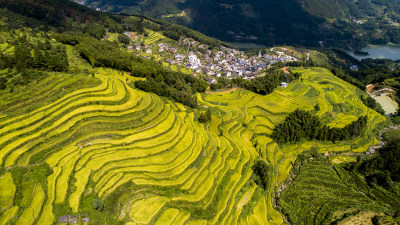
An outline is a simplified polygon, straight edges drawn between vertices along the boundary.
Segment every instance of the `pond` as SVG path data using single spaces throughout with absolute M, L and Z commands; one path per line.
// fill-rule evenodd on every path
M 378 103 L 382 105 L 382 107 L 387 115 L 395 113 L 398 107 L 398 103 L 394 101 L 388 96 L 376 96 L 378 97 L 373 97 Z
M 355 58 L 359 60 L 361 60 L 367 58 L 385 58 L 393 60 L 400 60 L 400 45 L 390 44 L 386 44 L 388 45 L 369 45 L 361 50 L 361 51 L 370 53 L 368 54 L 370 55 L 363 56 L 365 55 L 360 55 L 354 54 L 354 51 L 346 50 L 344 51 L 346 52 Z

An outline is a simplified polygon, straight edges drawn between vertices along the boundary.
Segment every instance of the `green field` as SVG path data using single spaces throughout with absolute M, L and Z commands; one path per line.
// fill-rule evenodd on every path
M 47 98 L 43 104 L 28 111 L 24 110 L 31 100 L 25 99 L 15 106 L 15 112 L 6 117 L 0 119 L 0 163 L 5 169 L 15 172 L 2 175 L 0 185 L 9 185 L 11 178 L 19 182 L 16 186 L 17 191 L 24 193 L 24 202 L 13 202 L 14 190 L 1 191 L 0 200 L 1 206 L 0 222 L 9 221 L 21 224 L 51 224 L 64 215 L 78 215 L 90 217 L 92 221 L 105 221 L 109 224 L 278 224 L 284 223 L 284 218 L 276 208 L 272 196 L 287 178 L 297 155 L 317 145 L 321 152 L 351 151 L 355 142 L 358 151 L 366 151 L 368 147 L 364 140 L 375 135 L 372 130 L 387 120 L 383 116 L 367 108 L 358 97 L 353 86 L 335 77 L 327 70 L 318 68 L 308 69 L 298 68 L 294 71 L 303 73 L 302 79 L 286 88 L 277 88 L 271 95 L 263 96 L 244 90 L 239 90 L 229 93 L 197 94 L 199 104 L 209 108 L 213 114 L 211 122 L 207 124 L 198 123 L 194 110 L 155 95 L 140 91 L 129 85 L 134 79 L 126 74 L 109 69 L 98 68 L 94 79 L 81 77 L 83 81 L 92 80 L 94 84 L 64 94 L 57 99 Z M 321 106 L 317 114 L 330 126 L 343 127 L 362 115 L 368 115 L 370 125 L 361 138 L 335 144 L 331 143 L 304 142 L 280 146 L 268 137 L 276 125 L 282 122 L 288 114 L 298 108 L 312 111 L 317 103 Z M 258 158 L 265 160 L 274 170 L 266 191 L 260 189 L 252 180 L 252 162 Z M 38 179 L 16 173 L 13 168 L 25 168 L 30 172 L 35 164 L 48 164 L 52 172 L 45 177 Z M 92 208 L 93 199 L 104 201 L 106 213 L 99 213 Z M 60 82 L 54 74 L 43 87 L 48 89 L 55 83 Z M 16 100 L 7 93 L 2 93 L 0 98 L 9 104 Z M 331 159 L 335 162 L 352 160 L 344 158 Z M 335 86 L 330 92 L 325 89 L 329 86 Z M 307 94 L 312 88 L 313 96 Z
M 167 38 L 166 37 L 158 32 L 153 31 L 151 30 L 147 30 L 148 34 L 148 36 L 145 40 L 144 43 L 147 45 L 154 43 L 155 43 L 160 40 L 163 39 Z
M 393 210 L 398 210 L 398 195 L 376 186 L 369 186 L 366 181 L 340 165 L 332 166 L 328 159 L 324 158 L 318 158 L 306 162 L 301 167 L 300 173 L 296 178 L 293 184 L 287 190 L 283 191 L 279 199 L 281 205 L 293 224 L 372 224 L 373 217 L 377 215 L 394 215 Z M 382 224 L 398 224 L 395 222 Z
M 1 209 L 5 209 L 11 206 L 12 205 L 14 196 L 16 189 L 15 184 L 14 186 L 12 175 L 9 173 L 7 173 L 1 177 L 0 180 L 0 207 Z

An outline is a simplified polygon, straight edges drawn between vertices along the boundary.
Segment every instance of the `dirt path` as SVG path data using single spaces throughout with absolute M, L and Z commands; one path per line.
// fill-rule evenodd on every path
M 205 93 L 210 94 L 213 95 L 211 94 L 216 94 L 225 93 L 232 92 L 241 88 L 235 88 L 237 87 L 233 88 L 229 90 L 218 92 L 212 92 L 206 91 Z
M 379 84 L 370 84 L 366 86 L 366 90 L 368 94 L 369 93 Z
M 151 128 L 155 126 L 155 124 L 153 124 L 149 126 L 138 130 L 135 132 L 140 132 Z
M 290 74 L 289 70 L 288 72 L 288 67 L 284 67 L 280 70 L 283 70 L 286 74 Z

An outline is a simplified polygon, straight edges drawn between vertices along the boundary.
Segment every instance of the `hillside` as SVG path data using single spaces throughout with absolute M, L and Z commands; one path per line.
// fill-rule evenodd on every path
M 86 8 L 73 3 L 63 5 L 57 0 L 41 1 L 25 1 L 27 11 L 14 7 L 1 8 L 0 33 L 0 224 L 122 224 L 126 225 L 147 224 L 283 224 L 297 219 L 302 224 L 298 205 L 303 199 L 292 200 L 291 193 L 296 192 L 296 186 L 291 185 L 295 175 L 299 175 L 299 182 L 307 179 L 295 172 L 300 158 L 307 161 L 318 156 L 328 157 L 333 164 L 356 161 L 358 156 L 364 156 L 371 145 L 379 144 L 380 131 L 391 123 L 388 119 L 365 105 L 366 93 L 337 76 L 353 81 L 336 69 L 329 70 L 315 65 L 328 63 L 328 56 L 316 51 L 285 46 L 261 50 L 257 56 L 248 55 L 219 41 L 184 27 L 141 16 L 111 15 Z M 346 192 L 355 201 L 375 206 L 357 208 L 357 212 L 394 217 L 395 207 L 387 205 L 378 198 L 368 198 L 347 187 Z M 196 72 L 186 64 L 190 55 L 194 61 L 209 65 L 229 63 L 241 70 L 232 76 Z M 348 220 L 353 214 L 346 214 L 351 208 L 345 199 L 339 199 L 341 207 L 325 207 L 322 215 L 345 214 L 336 221 Z M 283 132 L 287 123 L 304 123 L 304 117 L 296 118 L 298 114 L 311 116 L 314 122 L 303 127 L 293 126 L 289 132 Z M 307 133 L 316 126 L 321 134 L 317 137 L 296 136 L 298 130 Z M 34 9 L 46 11 L 43 18 L 31 18 Z M 328 171 L 333 178 L 331 164 L 323 164 L 318 169 Z M 398 190 L 399 183 L 394 179 L 393 190 L 376 192 L 388 194 Z M 342 187 L 347 183 L 335 176 L 335 182 Z M 86 11 L 91 15 L 83 23 L 80 19 Z M 60 15 L 57 23 L 50 22 L 53 15 Z M 174 64 L 166 61 L 178 61 L 177 55 L 185 59 Z M 327 188 L 321 194 L 328 195 L 333 191 Z M 250 65 L 255 71 L 241 69 Z M 329 217 L 323 217 L 325 223 L 331 221 Z M 303 169 L 314 166 L 309 162 Z M 283 141 L 286 134 L 291 141 Z
M 13 183 L 11 191 L 3 194 L 3 213 L 0 220 L 20 224 L 49 224 L 63 216 L 80 215 L 79 220 L 87 216 L 93 222 L 107 220 L 107 224 L 128 223 L 161 223 L 207 222 L 220 224 L 244 222 L 250 224 L 266 221 L 282 223 L 284 218 L 274 209 L 272 195 L 289 173 L 291 163 L 298 154 L 316 145 L 322 152 L 365 151 L 370 143 L 374 128 L 381 126 L 386 119 L 363 105 L 354 87 L 336 78 L 324 69 L 298 69 L 303 73 L 301 81 L 292 83 L 287 89 L 279 88 L 272 95 L 262 96 L 243 90 L 215 95 L 199 94 L 198 100 L 202 107 L 211 109 L 213 115 L 210 123 L 205 125 L 196 122 L 196 112 L 182 105 L 136 89 L 130 85 L 135 79 L 124 73 L 108 69 L 97 68 L 93 79 L 101 81 L 97 86 L 73 91 L 32 111 L 11 117 L 4 115 L 1 120 L 1 160 L 3 167 L 2 183 Z M 307 142 L 281 147 L 268 137 L 274 127 L 282 121 L 287 114 L 298 108 L 309 110 L 318 102 L 322 108 L 316 113 L 332 126 L 342 127 L 362 115 L 368 115 L 369 126 L 362 137 L 339 144 L 316 142 Z M 266 190 L 259 189 L 253 181 L 251 166 L 253 160 L 258 158 L 264 159 L 273 170 Z M 44 88 L 53 86 L 55 81 L 46 83 Z M 4 90 L 1 94 L 3 100 L 8 93 Z M 103 211 L 95 210 L 104 207 Z
M 75 0 L 76 2 L 110 12 L 147 15 L 156 18 L 174 22 L 185 25 L 211 36 L 227 41 L 244 42 L 254 42 L 267 45 L 298 44 L 312 46 L 319 46 L 318 41 L 324 41 L 326 46 L 339 46 L 345 48 L 352 47 L 356 49 L 368 43 L 385 43 L 389 42 L 399 43 L 399 25 L 400 3 L 396 1 L 389 1 L 381 0 L 377 1 L 367 0 L 356 1 L 346 0 L 337 1 L 299 0 L 279 1 L 275 0 L 261 1 L 255 0 L 225 1 L 221 0 L 215 1 L 206 0 L 202 1 L 178 1 L 174 0 L 162 1 L 153 0 L 149 1 L 136 0 L 126 1 L 117 1 L 103 0 L 99 1 L 85 0 Z

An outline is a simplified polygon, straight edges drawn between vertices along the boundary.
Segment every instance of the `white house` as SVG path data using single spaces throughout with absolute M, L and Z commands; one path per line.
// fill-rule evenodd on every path
M 351 65 L 350 68 L 352 70 L 358 70 L 358 66 L 356 65 Z

